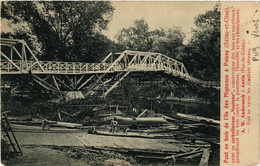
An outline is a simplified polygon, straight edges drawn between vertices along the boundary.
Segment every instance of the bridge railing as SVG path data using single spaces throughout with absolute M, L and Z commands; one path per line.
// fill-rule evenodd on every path
M 22 66 L 22 61 L 16 60 L 18 61 L 13 61 L 13 63 L 9 62 L 10 61 L 5 61 L 1 60 L 1 64 L 0 65 L 1 71 L 11 72 L 14 71 L 19 71 L 19 70 Z
M 90 71 L 105 71 L 110 65 L 111 64 L 103 63 L 89 63 L 71 62 L 66 62 L 40 61 L 40 63 L 42 66 L 44 70 L 44 72 L 62 73 L 67 73 L 65 74 L 72 73 L 86 73 Z M 31 69 L 32 71 L 37 70 L 39 69 L 37 68 L 32 67 Z
M 21 73 L 27 73 L 31 72 L 37 74 L 86 74 L 90 72 L 103 72 L 107 70 L 107 68 L 112 64 L 108 63 L 89 63 L 71 62 L 67 62 L 47 61 L 37 61 L 39 62 L 31 61 L 27 61 L 27 63 L 25 63 L 21 60 L 13 60 L 12 62 L 8 61 L 1 60 L 0 69 L 1 67 L 1 73 L 4 74 L 9 74 L 16 73 L 14 74 Z M 124 70 L 122 66 L 121 65 L 117 65 L 112 69 L 115 71 L 120 71 Z
M 207 86 L 214 86 L 219 87 L 219 84 L 215 82 L 209 81 L 205 81 L 195 78 L 189 74 L 184 65 L 184 64 L 176 60 L 162 54 L 158 53 L 157 53 L 152 56 L 152 62 L 157 62 L 155 63 L 148 63 L 144 64 L 134 65 L 132 66 L 138 66 L 134 69 L 138 70 L 139 66 L 140 67 L 144 69 L 157 71 L 156 70 L 164 71 L 171 74 L 175 76 L 178 76 L 186 80 L 197 84 L 201 84 Z
M 1 39 L 1 47 L 6 47 L 6 46 L 10 48 L 10 56 L 1 49 L 1 57 L 2 57 L 0 66 L 1 70 L 1 74 L 16 74 L 27 73 L 31 72 L 37 74 L 83 74 L 104 73 L 126 71 L 163 71 L 169 74 L 180 77 L 186 80 L 199 84 L 213 86 L 217 83 L 207 81 L 203 81 L 190 76 L 183 63 L 176 60 L 165 55 L 158 53 L 147 52 L 133 51 L 125 51 L 121 53 L 117 53 L 118 58 L 111 58 L 111 61 L 106 61 L 114 54 L 110 53 L 101 63 L 91 63 L 69 62 L 45 61 L 39 61 L 30 49 L 27 44 L 22 40 L 8 39 Z M 128 56 L 132 56 L 134 58 L 127 61 Z M 19 60 L 15 59 L 14 56 L 15 54 Z M 16 49 L 21 48 L 20 52 Z M 20 43 L 21 47 L 17 47 Z
M 189 75 L 183 63 L 180 62 L 174 59 L 159 53 L 147 52 L 134 51 L 130 51 L 126 50 L 120 54 L 125 56 L 121 56 L 117 57 L 122 59 L 120 60 L 124 60 L 124 57 L 132 57 L 132 59 L 127 62 L 127 68 L 134 71 L 143 71 L 141 70 L 153 71 L 164 70 L 168 72 L 172 73 L 177 76 L 185 76 Z M 125 62 L 120 62 L 123 63 Z
M 121 53 L 117 53 L 117 55 L 121 55 L 116 58 L 115 58 L 117 62 L 113 64 L 111 63 L 112 67 L 109 69 L 113 71 L 121 70 L 125 70 L 134 72 L 135 71 L 163 71 L 172 75 L 180 77 L 188 81 L 208 86 L 219 86 L 218 84 L 213 82 L 207 81 L 203 81 L 190 76 L 183 63 L 180 62 L 174 59 L 162 54 L 158 53 L 147 52 L 133 51 L 129 51 L 127 50 Z M 127 61 L 127 62 L 123 59 L 127 57 L 128 56 L 132 56 L 132 59 Z M 106 60 L 110 58 L 106 57 Z

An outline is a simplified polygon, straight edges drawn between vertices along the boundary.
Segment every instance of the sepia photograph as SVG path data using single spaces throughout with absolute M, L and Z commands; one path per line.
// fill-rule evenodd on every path
M 102 165 L 106 166 L 159 165 L 216 166 L 220 165 L 220 134 L 221 114 L 220 110 L 221 94 L 220 82 L 221 74 L 221 2 L 187 2 L 170 1 L 160 2 L 138 1 L 131 2 L 109 1 L 1 1 L 1 64 L 1 164 L 6 165 L 18 166 L 73 165 Z

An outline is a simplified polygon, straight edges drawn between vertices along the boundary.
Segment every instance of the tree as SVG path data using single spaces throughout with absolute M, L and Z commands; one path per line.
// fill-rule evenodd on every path
M 26 23 L 31 31 L 31 34 L 25 33 L 29 38 L 35 35 L 42 46 L 41 49 L 42 54 L 41 59 L 48 60 L 79 61 L 87 61 L 92 62 L 99 58 L 102 54 L 106 54 L 106 50 L 101 47 L 105 45 L 108 40 L 105 36 L 101 34 L 101 31 L 107 28 L 107 25 L 112 15 L 114 9 L 109 2 L 97 2 L 92 1 L 86 2 L 82 1 L 72 2 L 57 2 L 49 1 L 27 2 L 18 2 L 20 1 L 13 2 L 2 2 L 2 9 L 1 7 L 2 17 L 12 21 L 13 24 L 17 24 Z M 22 32 L 15 32 L 16 34 Z
M 185 34 L 182 32 L 180 27 L 175 27 L 165 30 L 164 29 L 152 31 L 151 34 L 151 38 L 153 38 L 152 46 L 151 51 L 154 52 L 158 52 L 169 56 L 175 59 L 178 54 L 178 50 L 183 46 L 183 41 L 185 37 Z
M 119 32 L 116 37 L 117 41 L 121 48 L 129 50 L 142 51 L 146 51 L 150 49 L 151 49 L 151 47 L 149 41 L 149 34 L 150 36 L 149 28 L 148 24 L 142 19 L 141 20 L 137 20 L 134 22 L 134 26 L 130 27 L 126 29 L 124 28 L 120 31 Z
M 207 11 L 206 13 L 198 15 L 194 20 L 196 27 L 193 31 L 191 39 L 187 45 L 181 48 L 178 55 L 177 54 L 178 59 L 183 61 L 188 71 L 197 78 L 200 78 L 204 80 L 219 81 L 220 79 L 220 10 L 217 5 L 213 10 Z
M 182 46 L 183 38 L 184 40 L 185 34 L 180 30 L 182 29 L 178 27 L 174 27 L 166 30 L 162 29 L 158 29 L 151 31 L 149 29 L 147 22 L 142 19 L 141 20 L 137 20 L 134 22 L 134 26 L 132 26 L 126 29 L 126 28 L 122 29 L 116 36 L 117 42 L 120 48 L 118 49 L 124 50 L 126 49 L 140 51 L 149 51 L 161 53 L 169 56 L 175 58 L 177 54 L 177 51 L 178 47 Z

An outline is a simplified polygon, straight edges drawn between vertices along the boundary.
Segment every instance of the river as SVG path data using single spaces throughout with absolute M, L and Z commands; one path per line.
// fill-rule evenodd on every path
M 195 115 L 200 116 L 217 120 L 220 120 L 220 103 L 204 103 L 206 104 L 199 103 L 193 102 L 195 103 L 183 102 L 163 101 L 164 100 L 158 101 L 160 100 L 139 100 L 134 104 L 137 108 L 153 110 L 156 113 L 168 114 L 168 115 L 172 114 L 181 113 Z

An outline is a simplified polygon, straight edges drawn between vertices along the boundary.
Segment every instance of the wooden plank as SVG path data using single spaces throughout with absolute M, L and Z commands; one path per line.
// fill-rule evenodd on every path
M 44 72 L 44 69 L 41 64 L 38 60 L 37 58 L 31 50 L 25 41 L 22 42 L 23 44 L 27 49 L 33 57 L 38 64 L 42 71 Z
M 200 145 L 196 144 L 194 145 L 186 144 L 182 144 L 186 147 L 197 147 L 206 148 L 210 148 L 212 146 L 210 145 Z
M 210 154 L 210 151 L 208 149 L 204 149 L 203 153 L 199 166 L 208 166 L 208 162 Z
M 97 79 L 93 85 L 87 90 L 89 91 L 88 94 L 91 90 L 95 89 L 100 86 L 99 84 L 99 80 Z M 102 79 L 106 74 L 107 73 L 103 73 L 99 78 L 97 74 L 95 75 L 92 76 L 94 77 L 95 76 L 100 79 Z M 90 76 L 90 78 L 91 78 L 91 77 Z
M 218 124 L 220 124 L 220 121 L 208 118 L 197 116 L 185 114 L 179 113 L 177 113 L 177 116 L 184 118 L 190 119 L 196 121 L 204 121 L 213 123 Z
M 61 110 L 59 110 L 60 112 L 70 116 L 73 117 L 75 115 L 73 115 Z
M 108 59 L 114 54 L 111 52 L 102 60 L 102 62 L 106 62 L 107 60 Z
M 166 160 L 173 159 L 175 158 L 171 156 L 171 158 L 163 157 L 153 156 L 149 156 L 137 155 L 136 158 L 141 159 L 154 160 Z
M 18 50 L 13 46 L 12 47 L 12 48 L 20 58 L 22 61 L 22 57 Z
M 103 84 L 102 78 L 104 77 L 101 78 L 97 75 L 96 75 L 98 79 L 106 90 L 108 90 L 104 83 Z
M 118 62 L 125 56 L 125 52 L 126 51 L 122 52 L 120 56 L 106 69 L 106 72 L 110 71 L 116 64 Z
M 76 89 L 79 90 L 89 82 L 95 75 L 93 75 L 82 84 L 81 85 L 81 86 Z
M 34 125 L 38 124 L 42 124 L 42 121 L 37 121 L 39 122 L 33 121 L 12 121 L 11 120 L 12 124 L 22 124 L 29 125 L 34 124 Z
M 176 157 L 174 158 L 181 157 L 192 155 L 195 154 L 202 152 L 202 150 L 197 150 L 199 151 L 193 151 L 185 153 L 182 153 L 174 156 Z
M 56 80 L 54 75 L 52 75 L 53 80 L 58 90 L 59 92 L 60 90 L 59 86 Z
M 111 91 L 125 78 L 130 72 L 129 70 L 128 72 L 127 72 L 116 82 L 103 94 L 103 97 L 106 97 L 110 92 Z
M 32 75 L 34 79 L 34 81 L 35 81 L 42 86 L 48 90 L 50 90 L 54 92 L 58 92 L 57 89 L 50 84 L 48 82 L 41 78 L 35 75 Z
M 78 85 L 85 76 L 86 75 L 82 75 L 76 83 L 76 86 L 78 86 Z M 81 73 L 81 72 L 80 71 L 80 73 Z
M 202 152 L 195 154 L 185 157 L 182 158 L 186 159 L 190 159 L 194 158 L 199 157 L 202 155 Z
M 139 124 L 144 125 L 153 125 L 167 123 L 167 122 L 164 118 L 160 117 L 144 117 L 134 118 L 118 116 L 115 116 L 115 118 L 121 126 L 122 125 L 135 125 Z
M 64 122 L 57 122 L 57 125 L 63 127 L 68 127 L 72 128 L 76 127 L 80 127 L 83 125 L 81 124 L 72 123 Z
M 147 109 L 146 109 L 139 115 L 137 116 L 140 117 L 149 110 Z
M 73 89 L 61 80 L 58 78 L 55 79 L 58 80 L 58 81 L 69 89 L 73 91 Z

